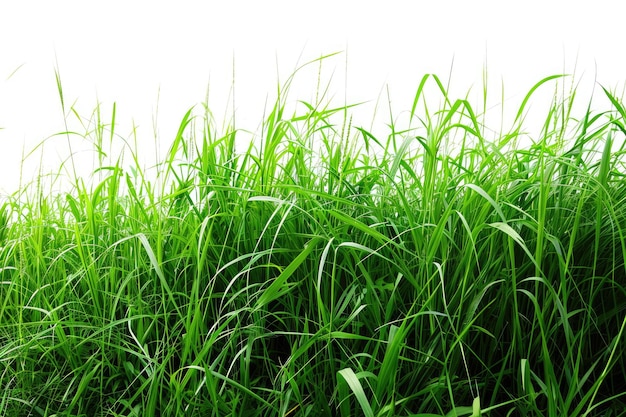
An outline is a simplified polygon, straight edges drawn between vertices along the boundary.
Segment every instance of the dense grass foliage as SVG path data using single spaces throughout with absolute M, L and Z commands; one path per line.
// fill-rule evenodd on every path
M 3 200 L 0 212 L 0 415 L 9 416 L 465 416 L 618 416 L 626 406 L 625 372 L 626 274 L 625 107 L 609 89 L 599 93 L 610 105 L 602 111 L 571 115 L 574 91 L 563 97 L 555 93 L 539 136 L 524 132 L 524 116 L 536 90 L 554 87 L 558 77 L 542 79 L 518 106 L 512 126 L 490 140 L 482 123 L 483 109 L 453 98 L 436 76 L 425 76 L 417 91 L 407 127 L 390 122 L 388 136 L 380 139 L 351 121 L 348 106 L 333 109 L 323 103 L 299 103 L 294 113 L 286 114 L 287 88 L 281 90 L 255 141 L 242 152 L 234 125 L 219 132 L 209 114 L 186 114 L 167 154 L 151 176 L 141 167 L 138 147 L 127 145 L 120 155 L 102 155 L 91 180 L 75 176 L 68 191 L 53 192 L 36 183 Z M 110 124 L 99 123 L 84 138 L 98 144 L 115 123 L 115 111 Z M 424 98 L 430 86 L 440 95 Z

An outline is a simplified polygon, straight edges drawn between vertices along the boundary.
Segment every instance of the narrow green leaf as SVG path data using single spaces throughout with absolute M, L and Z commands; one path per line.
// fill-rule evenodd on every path
M 285 282 L 296 270 L 308 256 L 317 246 L 323 239 L 320 237 L 316 237 L 308 242 L 299 254 L 281 273 L 272 283 L 268 288 L 263 291 L 257 300 L 254 309 L 255 311 L 260 309 L 283 294 L 285 290 Z
M 365 417 L 374 417 L 374 413 L 368 400 L 366 396 L 362 386 L 357 376 L 351 368 L 346 368 L 339 371 L 338 374 L 348 386 L 354 395 L 358 403 L 361 407 L 362 412 Z M 348 398 L 342 398 L 341 401 L 346 401 Z M 348 415 L 357 415 L 357 413 L 351 413 Z

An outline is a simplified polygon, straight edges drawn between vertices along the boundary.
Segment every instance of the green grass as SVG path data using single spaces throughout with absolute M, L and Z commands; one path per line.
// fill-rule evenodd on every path
M 513 416 L 617 416 L 626 408 L 625 382 L 626 267 L 625 107 L 616 93 L 603 88 L 580 115 L 573 112 L 576 89 L 559 89 L 566 78 L 550 76 L 538 82 L 514 110 L 514 123 L 488 140 L 485 112 L 488 104 L 453 98 L 437 76 L 425 76 L 420 83 L 405 126 L 390 116 L 387 137 L 377 137 L 351 119 L 349 105 L 336 108 L 321 100 L 287 105 L 289 79 L 281 88 L 254 141 L 241 150 L 243 132 L 231 125 L 218 130 L 209 110 L 186 113 L 168 151 L 156 166 L 145 168 L 136 138 L 120 138 L 115 105 L 109 114 L 99 106 L 87 121 L 65 106 L 59 71 L 56 76 L 67 124 L 79 119 L 86 133 L 61 132 L 71 147 L 77 137 L 94 146 L 93 176 L 83 177 L 75 170 L 84 154 L 71 154 L 54 176 L 37 175 L 34 182 L 2 201 L 0 212 L 0 414 L 7 416 Z M 539 134 L 526 133 L 524 122 L 536 90 L 555 89 Z M 602 111 L 592 110 L 595 98 L 606 104 Z

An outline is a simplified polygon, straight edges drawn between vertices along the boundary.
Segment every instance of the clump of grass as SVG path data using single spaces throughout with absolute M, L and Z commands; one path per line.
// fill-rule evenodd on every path
M 70 175 L 70 189 L 56 194 L 37 182 L 8 198 L 0 209 L 0 352 L 1 414 L 9 416 L 275 415 L 280 416 L 354 415 L 377 416 L 490 415 L 616 415 L 626 408 L 624 329 L 626 323 L 624 141 L 626 114 L 621 98 L 604 88 L 610 106 L 602 111 L 571 115 L 574 93 L 555 95 L 539 137 L 522 147 L 524 114 L 534 92 L 559 80 L 548 76 L 532 88 L 517 110 L 514 125 L 495 140 L 486 140 L 483 119 L 468 100 L 451 98 L 437 76 L 425 76 L 417 89 L 408 127 L 390 121 L 388 138 L 381 140 L 349 119 L 349 105 L 334 109 L 324 102 L 302 103 L 289 115 L 285 101 L 288 89 L 281 89 L 256 141 L 239 152 L 235 125 L 218 132 L 209 114 L 186 113 L 166 155 L 153 172 L 142 168 L 138 147 L 126 140 L 119 155 L 107 155 L 102 144 L 108 130 L 114 142 L 115 106 L 107 126 L 98 108 L 95 129 L 88 129 L 85 138 L 96 144 L 97 165 L 91 181 Z M 438 90 L 440 97 L 424 97 L 429 82 Z M 443 104 L 435 111 L 424 103 L 441 98 Z

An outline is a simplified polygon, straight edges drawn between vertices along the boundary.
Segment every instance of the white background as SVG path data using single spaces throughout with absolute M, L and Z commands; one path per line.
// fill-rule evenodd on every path
M 620 93 L 626 79 L 624 8 L 619 1 L 393 1 L 285 1 L 138 1 L 134 0 L 80 1 L 61 0 L 27 1 L 1 2 L 0 8 L 0 193 L 11 193 L 19 187 L 20 167 L 24 167 L 26 179 L 32 179 L 38 156 L 22 162 L 22 153 L 65 128 L 54 71 L 59 69 L 66 106 L 88 118 L 99 102 L 104 120 L 109 119 L 113 102 L 117 102 L 117 134 L 128 139 L 134 126 L 143 147 L 155 148 L 155 129 L 160 148 L 168 146 L 184 113 L 192 106 L 205 101 L 209 86 L 209 105 L 219 123 L 231 116 L 229 93 L 235 80 L 235 111 L 237 128 L 254 131 L 262 120 L 266 101 L 273 101 L 278 83 L 284 81 L 297 65 L 331 52 L 343 52 L 323 63 L 323 87 L 332 76 L 330 95 L 337 104 L 369 101 L 355 112 L 355 124 L 371 127 L 376 101 L 382 99 L 378 112 L 386 116 L 371 129 L 385 133 L 388 91 L 394 113 L 409 111 L 417 87 L 424 73 L 436 73 L 446 82 L 450 75 L 452 95 L 460 98 L 470 90 L 480 93 L 485 68 L 490 85 L 489 102 L 496 106 L 502 102 L 501 84 L 504 88 L 505 110 L 513 114 L 529 88 L 543 77 L 558 73 L 574 73 L 573 81 L 579 83 L 579 95 L 589 95 L 596 82 Z M 304 73 L 289 97 L 313 101 L 316 82 L 315 70 Z M 58 136 L 46 141 L 45 158 L 55 168 L 67 150 L 67 138 Z

